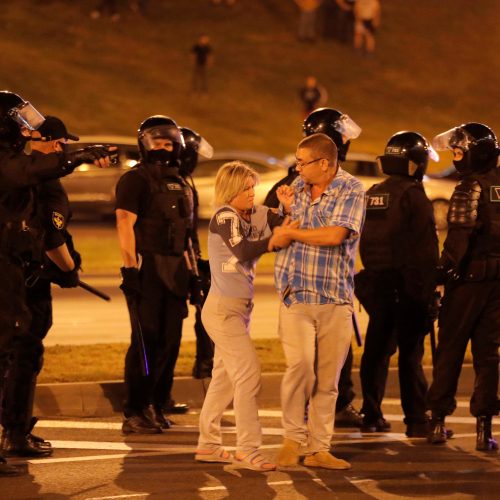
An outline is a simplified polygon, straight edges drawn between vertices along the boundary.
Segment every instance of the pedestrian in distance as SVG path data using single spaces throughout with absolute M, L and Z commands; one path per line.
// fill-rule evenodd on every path
M 304 86 L 299 89 L 299 96 L 303 105 L 303 110 L 305 118 L 313 111 L 317 108 L 325 105 L 328 97 L 326 89 L 318 83 L 317 78 L 313 76 L 308 76 Z
M 383 432 L 391 430 L 390 423 L 384 419 L 381 407 L 387 379 L 390 358 L 398 349 L 398 370 L 402 405 L 407 437 L 427 437 L 429 425 L 426 409 L 427 382 L 422 367 L 425 337 L 433 327 L 434 319 L 429 312 L 435 288 L 435 271 L 439 257 L 438 242 L 432 204 L 425 193 L 422 182 L 429 160 L 439 161 L 438 155 L 422 135 L 415 132 L 404 131 L 394 134 L 388 141 L 384 154 L 378 158 L 382 171 L 390 177 L 368 189 L 366 219 L 360 242 L 360 254 L 364 269 L 355 276 L 355 293 L 368 314 L 369 319 L 360 371 L 363 399 L 361 432 Z
M 347 461 L 333 456 L 330 452 L 334 423 L 334 412 L 338 391 L 338 380 L 349 350 L 353 332 L 352 313 L 354 261 L 365 213 L 365 194 L 361 183 L 338 165 L 336 143 L 325 134 L 312 134 L 298 143 L 296 155 L 299 177 L 292 185 L 278 187 L 278 196 L 288 199 L 282 204 L 285 212 L 291 214 L 292 221 L 297 221 L 298 227 L 276 227 L 270 243 L 272 248 L 284 248 L 277 255 L 275 265 L 275 282 L 281 301 L 279 315 L 279 331 L 287 366 L 281 386 L 282 421 L 284 429 L 284 441 L 277 458 L 278 466 L 294 466 L 299 462 L 301 446 L 306 445 L 305 466 L 331 469 L 347 469 L 351 467 Z M 306 404 L 308 408 L 307 422 L 303 421 Z
M 125 358 L 125 375 L 126 397 L 124 409 L 123 433 L 155 434 L 170 427 L 171 423 L 166 416 L 171 413 L 184 413 L 189 410 L 186 404 L 175 404 L 171 395 L 175 366 L 180 346 L 183 319 L 188 315 L 187 298 L 189 293 L 190 273 L 185 256 L 193 237 L 193 192 L 179 173 L 179 161 L 184 142 L 180 129 L 172 118 L 157 114 L 143 121 L 138 129 L 138 142 L 141 159 L 138 166 L 123 174 L 116 187 L 116 215 L 118 236 L 123 260 L 121 288 L 125 296 L 130 315 L 132 330 L 131 342 Z
M 379 0 L 356 0 L 354 4 L 354 15 L 355 19 L 354 30 L 354 48 L 359 51 L 364 51 L 364 55 L 371 56 L 375 51 L 376 45 L 375 34 L 380 24 L 381 9 Z
M 235 463 L 242 467 L 262 472 L 272 471 L 276 468 L 275 464 L 261 453 L 262 434 L 258 416 L 257 396 L 261 386 L 260 364 L 249 334 L 250 319 L 253 306 L 255 266 L 259 256 L 270 250 L 269 244 L 273 227 L 281 223 L 283 219 L 267 207 L 254 205 L 255 185 L 258 180 L 258 174 L 244 162 L 234 161 L 220 167 L 215 180 L 215 203 L 217 208 L 209 224 L 208 245 L 209 260 L 212 279 L 210 290 L 202 311 L 202 322 L 216 347 L 211 381 L 204 401 L 199 420 L 200 432 L 195 460 L 205 462 Z M 236 423 L 236 451 L 234 457 L 222 447 L 221 420 L 223 413 L 232 400 Z
M 431 429 L 427 440 L 434 444 L 444 444 L 448 437 L 444 419 L 455 411 L 457 385 L 467 345 L 470 339 L 475 375 L 474 387 L 470 402 L 470 411 L 476 418 L 477 424 L 476 449 L 480 451 L 496 451 L 499 445 L 492 434 L 492 417 L 498 415 L 500 407 L 498 397 L 499 371 L 500 319 L 500 171 L 498 164 L 500 150 L 496 136 L 492 129 L 482 123 L 470 122 L 453 128 L 436 136 L 433 140 L 434 147 L 439 150 L 450 150 L 453 154 L 453 162 L 460 179 L 451 198 L 448 216 L 448 231 L 439 263 L 438 280 L 445 286 L 439 317 L 438 345 L 433 370 L 433 381 L 428 393 L 428 407 L 432 412 Z
M 210 43 L 210 37 L 204 34 L 200 36 L 196 44 L 191 49 L 193 63 L 192 86 L 192 91 L 199 93 L 208 93 L 208 69 L 213 65 L 213 49 Z

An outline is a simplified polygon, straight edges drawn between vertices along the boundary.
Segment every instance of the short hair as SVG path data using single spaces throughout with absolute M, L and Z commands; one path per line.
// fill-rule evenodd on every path
M 228 204 L 241 192 L 246 189 L 246 182 L 249 177 L 253 179 L 257 185 L 259 178 L 257 172 L 244 162 L 237 160 L 223 164 L 218 170 L 215 181 L 215 205 L 220 206 Z
M 309 149 L 317 153 L 319 157 L 327 159 L 331 166 L 336 166 L 338 157 L 338 150 L 334 141 L 328 136 L 322 133 L 315 133 L 305 138 L 298 144 L 297 148 L 304 148 Z

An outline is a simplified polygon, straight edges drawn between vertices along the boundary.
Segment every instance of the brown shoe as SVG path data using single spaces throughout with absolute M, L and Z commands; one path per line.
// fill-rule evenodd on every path
M 299 453 L 300 443 L 287 438 L 284 438 L 283 444 L 277 455 L 276 461 L 276 465 L 284 467 L 297 465 L 299 461 Z
M 310 467 L 318 467 L 327 469 L 338 470 L 350 469 L 352 464 L 342 459 L 337 458 L 330 453 L 326 451 L 321 451 L 305 457 L 304 461 L 304 465 Z

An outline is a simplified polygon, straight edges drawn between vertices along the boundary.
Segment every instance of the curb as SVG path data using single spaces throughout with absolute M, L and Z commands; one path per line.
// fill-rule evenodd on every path
M 125 389 L 123 381 L 104 381 L 100 382 L 88 382 L 53 384 L 41 384 L 37 386 L 35 401 L 34 414 L 41 417 L 109 417 L 121 414 L 123 401 L 125 396 Z M 194 379 L 190 377 L 175 377 L 173 392 L 174 399 L 180 402 L 186 402 L 191 408 L 201 408 L 210 379 Z M 262 378 L 262 384 L 259 400 L 261 406 L 280 406 L 280 387 L 283 373 L 263 373 Z M 473 365 L 463 365 L 458 391 L 460 395 L 468 396 L 472 393 L 473 383 Z M 386 397 L 399 397 L 398 369 L 395 367 L 390 369 L 385 392 Z M 353 369 L 354 389 L 357 395 L 356 404 L 362 399 L 359 378 L 359 369 Z M 424 371 L 428 381 L 432 380 L 432 367 L 426 366 Z

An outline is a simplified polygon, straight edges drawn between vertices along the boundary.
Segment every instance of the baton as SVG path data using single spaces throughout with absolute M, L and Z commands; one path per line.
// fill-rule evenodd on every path
M 355 336 L 357 345 L 360 347 L 363 345 L 362 338 L 360 333 L 356 315 L 353 310 L 352 317 L 352 322 Z
M 128 297 L 126 297 L 126 301 L 128 307 L 131 324 L 132 331 L 132 335 L 136 337 L 139 345 L 140 354 L 141 372 L 143 376 L 149 376 L 149 368 L 147 354 L 145 346 L 143 334 L 141 325 L 137 309 L 137 304 L 135 300 Z
M 110 301 L 111 300 L 110 296 L 99 290 L 95 288 L 83 281 L 79 280 L 78 282 L 78 286 L 89 292 L 106 301 Z

